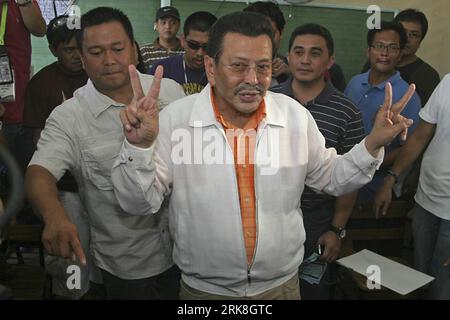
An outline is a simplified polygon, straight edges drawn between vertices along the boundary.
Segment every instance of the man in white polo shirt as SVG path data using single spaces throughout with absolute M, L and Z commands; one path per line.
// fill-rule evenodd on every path
M 88 84 L 75 91 L 73 98 L 66 101 L 52 112 L 41 135 L 37 148 L 28 168 L 26 179 L 28 197 L 36 210 L 44 219 L 43 243 L 49 254 L 76 259 L 84 265 L 85 255 L 81 247 L 76 227 L 70 220 L 57 196 L 56 182 L 68 170 L 73 174 L 79 187 L 79 193 L 88 216 L 94 261 L 101 270 L 108 298 L 113 299 L 174 299 L 178 297 L 179 278 L 177 268 L 173 265 L 167 227 L 166 215 L 161 213 L 147 217 L 131 217 L 121 210 L 113 191 L 110 171 L 124 138 L 122 125 L 118 117 L 120 110 L 133 100 L 133 92 L 128 71 L 128 66 L 134 64 L 136 51 L 133 33 L 130 21 L 121 11 L 112 8 L 100 7 L 85 13 L 81 19 L 81 30 L 77 35 L 77 44 L 80 50 L 84 68 L 89 78 Z M 172 80 L 163 79 L 157 107 L 162 107 L 184 95 L 182 88 Z M 138 74 L 145 89 L 149 89 L 153 76 Z
M 402 148 L 391 169 L 391 174 L 385 177 L 383 185 L 379 190 L 375 199 L 377 212 L 385 215 L 391 201 L 393 186 L 400 175 L 424 152 L 421 167 L 418 187 L 415 197 L 416 204 L 412 211 L 412 227 L 414 242 L 414 265 L 420 271 L 435 277 L 429 289 L 427 299 L 450 300 L 450 168 L 448 164 L 450 145 L 449 137 L 450 133 L 450 111 L 448 107 L 450 103 L 450 75 L 447 75 L 436 88 L 425 106 L 419 113 L 420 119 L 418 126 Z

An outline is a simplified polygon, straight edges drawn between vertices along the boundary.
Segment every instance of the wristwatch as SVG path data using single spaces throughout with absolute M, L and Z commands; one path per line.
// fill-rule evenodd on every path
M 15 0 L 16 3 L 19 7 L 26 6 L 32 3 L 33 0 Z
M 333 225 L 330 226 L 330 231 L 334 232 L 335 233 L 336 233 L 339 238 L 340 239 L 341 239 L 345 238 L 346 234 L 346 229 L 344 228 L 340 228 Z
M 386 172 L 386 173 L 394 178 L 395 185 L 396 184 L 397 184 L 399 180 L 399 176 L 391 169 L 388 169 Z

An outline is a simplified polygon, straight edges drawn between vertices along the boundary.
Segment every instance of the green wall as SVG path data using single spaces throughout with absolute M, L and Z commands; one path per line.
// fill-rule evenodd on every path
M 328 28 L 332 34 L 335 42 L 335 51 L 336 59 L 343 69 L 347 80 L 359 73 L 365 61 L 366 35 L 366 22 L 368 15 L 365 11 L 361 10 L 334 8 L 325 8 L 309 6 L 302 6 L 280 5 L 287 21 L 280 49 L 280 54 L 286 54 L 289 36 L 294 28 L 304 23 L 313 22 L 321 24 Z M 134 26 L 136 38 L 140 45 L 153 41 L 156 36 L 153 26 L 155 14 L 160 4 L 160 0 L 79 0 L 78 4 L 82 13 L 98 6 L 112 6 L 120 9 L 128 15 Z M 231 12 L 241 10 L 247 5 L 242 2 L 231 2 L 199 0 L 172 0 L 172 5 L 178 8 L 182 19 L 181 24 L 182 26 L 186 17 L 193 12 L 201 10 L 211 12 L 218 16 Z M 54 60 L 47 47 L 46 38 L 33 38 L 33 55 L 32 60 L 35 72 Z M 387 20 L 392 19 L 394 13 L 383 13 L 382 17 Z M 181 27 L 179 33 L 183 32 Z

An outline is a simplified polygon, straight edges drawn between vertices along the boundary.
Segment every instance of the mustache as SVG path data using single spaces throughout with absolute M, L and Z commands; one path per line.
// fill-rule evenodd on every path
M 236 95 L 243 91 L 257 91 L 260 95 L 264 94 L 265 90 L 265 88 L 260 84 L 253 85 L 245 83 L 241 83 L 234 91 L 235 96 Z

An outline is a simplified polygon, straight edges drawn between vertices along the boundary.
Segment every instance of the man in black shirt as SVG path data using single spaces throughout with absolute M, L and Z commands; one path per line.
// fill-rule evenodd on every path
M 289 67 L 292 75 L 286 82 L 271 88 L 272 91 L 285 94 L 298 101 L 310 111 L 316 122 L 318 127 L 325 139 L 327 147 L 334 147 L 339 154 L 345 153 L 364 138 L 363 124 L 360 111 L 352 102 L 333 86 L 331 82 L 325 79 L 325 75 L 334 63 L 334 47 L 333 40 L 329 31 L 320 25 L 312 24 L 307 24 L 294 29 L 289 42 Z M 345 235 L 345 227 L 356 200 L 356 192 L 336 198 L 325 194 L 319 194 L 305 186 L 301 201 L 301 207 L 306 235 L 304 261 L 317 250 L 319 244 L 325 246 L 320 259 L 327 262 L 333 262 L 339 254 L 342 239 Z M 330 275 L 327 271 L 323 276 L 319 284 L 310 284 L 301 277 L 300 282 L 301 297 L 306 300 L 329 299 Z
M 407 9 L 402 11 L 395 17 L 394 22 L 399 23 L 404 27 L 408 37 L 408 41 L 403 53 L 402 57 L 397 67 L 401 74 L 401 76 L 407 83 L 416 83 L 416 90 L 421 99 L 422 105 L 424 107 L 435 88 L 440 83 L 440 78 L 438 72 L 431 66 L 416 55 L 421 43 L 425 37 L 428 30 L 428 21 L 423 13 L 414 9 Z

